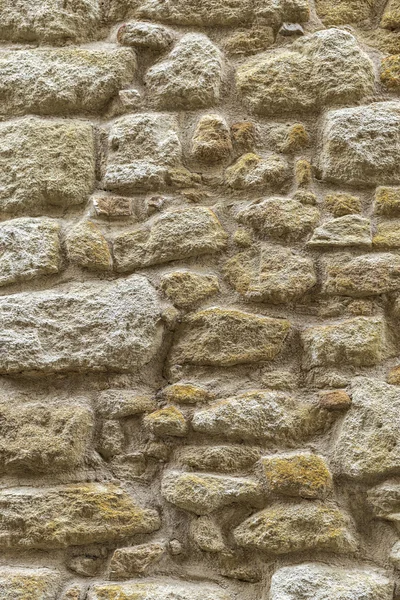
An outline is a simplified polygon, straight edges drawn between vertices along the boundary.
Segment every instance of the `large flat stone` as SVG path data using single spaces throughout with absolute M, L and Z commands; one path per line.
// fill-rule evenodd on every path
M 0 596 L 2 600 L 57 600 L 59 589 L 61 585 L 61 575 L 57 571 L 45 568 L 36 568 L 0 567 Z
M 336 110 L 328 113 L 323 124 L 322 139 L 322 150 L 318 156 L 318 164 L 321 176 L 324 181 L 360 187 L 400 183 L 400 173 L 398 167 L 400 156 L 400 102 L 378 102 L 366 106 Z
M 98 584 L 93 585 L 89 591 L 88 600 L 232 600 L 229 593 L 215 585 L 207 583 L 197 583 L 152 579 L 148 581 L 136 581 L 128 583 Z
M 54 115 L 102 111 L 119 90 L 131 83 L 136 67 L 136 57 L 131 49 L 113 47 L 109 50 L 96 50 L 77 48 L 18 50 L 0 52 L 0 114 L 8 116 L 16 116 L 28 114 Z
M 160 309 L 155 290 L 144 277 L 133 276 L 128 279 L 111 282 L 79 284 L 43 292 L 24 293 L 0 298 L 0 319 L 2 323 L 0 361 L 0 373 L 39 372 L 44 374 L 54 372 L 100 370 L 128 371 L 139 368 L 151 360 L 159 346 L 161 331 L 159 324 Z
M 39 549 L 54 549 L 72 546 L 123 540 L 139 533 L 150 533 L 161 527 L 158 513 L 154 510 L 140 508 L 132 498 L 120 488 L 110 485 L 87 483 L 48 488 L 14 488 L 0 491 L 0 548 Z
M 78 121 L 58 120 L 46 120 L 30 117 L 0 124 L 0 211 L 11 212 L 15 211 L 38 215 L 47 206 L 67 207 L 83 203 L 92 191 L 95 180 L 95 157 L 93 129 L 90 124 Z
M 255 363 L 268 360 L 273 360 L 282 350 L 286 339 L 291 328 L 291 324 L 283 319 L 276 319 L 230 309 L 210 308 L 198 312 L 191 316 L 183 326 L 177 337 L 176 342 L 172 349 L 171 362 L 178 364 L 186 364 L 220 366 L 228 366 L 246 363 Z
M 59 237 L 60 226 L 56 220 L 48 219 L 40 219 L 22 218 L 3 222 L 0 226 L 0 286 L 11 284 L 16 282 L 29 280 L 39 276 L 57 273 L 59 268 L 61 250 Z
M 334 600 L 392 600 L 394 584 L 381 571 L 365 568 L 341 568 L 315 563 L 307 563 L 294 566 L 284 567 L 275 572 L 272 578 L 270 594 L 271 600 L 323 600 L 329 599 Z
M 338 474 L 356 478 L 366 478 L 383 477 L 395 473 L 400 473 L 400 449 L 398 445 L 398 433 L 400 425 L 400 391 L 399 387 L 377 380 L 361 377 L 354 380 L 352 384 L 352 404 L 339 428 L 335 444 L 332 465 Z

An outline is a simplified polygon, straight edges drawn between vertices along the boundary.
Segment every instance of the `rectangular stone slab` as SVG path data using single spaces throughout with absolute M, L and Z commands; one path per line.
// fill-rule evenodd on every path
M 88 600 L 230 600 L 231 596 L 225 591 L 215 585 L 205 584 L 199 584 L 175 582 L 171 583 L 167 581 L 154 580 L 147 582 L 132 582 L 124 584 L 117 584 L 119 583 L 94 585 L 89 592 Z
M 136 370 L 151 360 L 158 348 L 161 334 L 159 322 L 160 308 L 155 290 L 144 277 L 133 276 L 127 279 L 116 282 L 89 283 L 64 286 L 54 290 L 0 297 L 0 321 L 2 325 L 0 336 L 0 373 L 7 374 L 25 372 L 37 372 L 45 374 L 56 372 L 99 370 L 126 371 Z

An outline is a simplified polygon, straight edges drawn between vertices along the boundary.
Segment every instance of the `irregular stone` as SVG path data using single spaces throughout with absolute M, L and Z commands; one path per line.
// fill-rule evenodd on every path
M 400 54 L 382 58 L 380 76 L 381 81 L 389 90 L 396 91 L 400 91 Z
M 96 448 L 98 452 L 104 459 L 108 460 L 123 453 L 125 445 L 125 436 L 120 422 L 115 420 L 107 420 L 102 423 L 101 429 L 98 435 L 96 435 Z
M 326 222 L 321 226 L 315 229 L 312 237 L 308 242 L 308 246 L 317 248 L 330 247 L 343 247 L 352 246 L 366 248 L 370 248 L 372 244 L 371 224 L 369 219 L 364 218 L 359 215 L 349 214 Z
M 48 488 L 14 488 L 0 491 L 0 512 L 2 516 L 0 530 L 0 546 L 4 548 L 37 549 L 54 549 L 72 546 L 123 540 L 139 533 L 150 533 L 160 528 L 160 521 L 157 511 L 139 508 L 130 496 L 121 489 L 113 485 L 87 483 Z
M 87 221 L 79 224 L 67 233 L 66 240 L 66 247 L 69 260 L 80 267 L 95 270 L 109 270 L 112 266 L 112 259 L 110 250 L 107 242 L 99 227 L 91 221 Z
M 0 406 L 0 471 L 4 473 L 19 473 L 23 472 L 42 473 L 68 471 L 82 464 L 85 453 L 90 443 L 94 421 L 92 412 L 86 407 L 77 403 L 64 405 L 37 402 L 29 403 L 1 401 Z
M 57 571 L 45 568 L 30 568 L 8 567 L 0 567 L 0 592 L 2 600 L 57 600 L 59 591 L 61 584 L 61 574 Z
M 320 175 L 323 181 L 354 186 L 364 187 L 385 184 L 400 184 L 400 174 L 398 170 L 398 165 L 400 158 L 400 102 L 391 102 L 378 102 L 365 106 L 353 108 L 345 108 L 329 112 L 324 120 L 322 138 L 322 150 L 319 154 L 319 163 Z M 375 143 L 377 139 L 381 140 L 379 144 Z
M 374 4 L 369 0 L 340 0 L 332 4 L 331 0 L 316 0 L 316 7 L 317 13 L 323 22 L 325 26 L 334 26 L 352 23 L 355 23 L 369 19 L 373 16 L 373 8 Z
M 2 323 L 2 351 L 0 355 L 0 373 L 38 372 L 44 374 L 69 371 L 106 370 L 122 371 L 136 369 L 150 361 L 157 351 L 161 340 L 160 309 L 155 290 L 144 277 L 133 276 L 127 279 L 111 282 L 76 284 L 70 287 L 53 290 L 0 297 L 0 319 Z
M 392 565 L 398 570 L 400 569 L 400 542 L 396 542 L 398 543 L 395 543 L 391 550 L 390 554 L 389 559 Z
M 87 600 L 232 600 L 230 594 L 221 588 L 215 585 L 203 582 L 197 583 L 175 581 L 157 580 L 149 582 L 142 581 L 123 584 L 94 584 L 89 591 Z
M 86 591 L 81 584 L 72 584 L 65 590 L 64 591 L 60 599 L 61 600 L 84 600 L 84 595 Z
M 388 30 L 380 27 L 376 28 L 364 29 L 364 26 L 362 29 L 358 29 L 357 36 L 362 42 L 381 51 L 382 53 L 391 55 L 400 53 L 400 38 L 399 31 Z
M 224 160 L 228 160 L 233 151 L 232 140 L 231 142 L 230 132 L 225 120 L 217 114 L 210 114 L 202 117 L 198 123 L 192 139 L 191 152 L 193 158 L 202 162 L 210 164 Z
M 251 249 L 237 254 L 225 264 L 224 269 L 225 276 L 234 288 L 247 299 L 258 302 L 270 302 L 274 304 L 285 304 L 299 299 L 312 289 L 316 282 L 316 274 L 312 260 L 294 253 L 289 249 L 276 246 L 269 246 L 257 244 Z
M 132 46 L 139 50 L 144 50 L 148 49 L 154 51 L 161 52 L 167 50 L 173 42 L 175 38 L 174 34 L 171 30 L 159 25 L 146 22 L 134 21 L 132 22 L 124 23 L 118 30 L 117 38 L 119 43 L 125 46 Z
M 272 576 L 270 595 L 271 600 L 296 600 L 300 597 L 304 600 L 324 600 L 328 597 L 332 600 L 392 600 L 394 583 L 384 576 L 383 572 L 376 570 L 364 568 L 360 569 L 352 568 L 347 569 L 315 563 L 308 563 L 281 568 Z
M 182 412 L 175 407 L 170 406 L 149 414 L 143 418 L 143 424 L 155 435 L 161 437 L 167 436 L 184 437 L 188 432 L 188 425 Z
M 308 190 L 304 189 L 298 189 L 292 196 L 293 200 L 297 201 L 304 205 L 315 206 L 317 203 L 318 198 L 317 198 L 316 194 Z
M 161 288 L 174 305 L 180 308 L 187 309 L 216 294 L 219 290 L 219 284 L 218 277 L 214 275 L 205 275 L 188 271 L 174 271 L 163 276 L 161 280 Z
M 292 497 L 299 497 L 311 499 L 324 499 L 332 490 L 332 477 L 325 461 L 322 457 L 314 454 L 304 453 L 274 455 L 272 456 L 265 456 L 260 459 L 260 463 L 263 475 L 265 477 L 268 488 L 271 493 Z
M 328 211 L 332 213 L 334 217 L 342 217 L 346 215 L 355 214 L 359 214 L 361 211 L 361 203 L 359 198 L 349 194 L 339 193 L 330 194 L 325 197 L 325 205 Z
M 1 41 L 20 42 L 34 42 L 54 44 L 62 44 L 68 41 L 77 43 L 97 38 L 100 22 L 100 10 L 98 0 L 76 0 L 60 5 L 51 0 L 33 0 L 28 3 L 24 0 L 2 0 L 0 8 L 0 37 Z
M 93 577 L 97 575 L 100 569 L 102 562 L 101 557 L 92 555 L 82 554 L 78 554 L 80 555 L 73 556 L 68 560 L 67 565 L 68 569 L 76 573 L 81 576 L 86 577 Z
M 183 448 L 179 456 L 180 461 L 184 464 L 194 469 L 202 471 L 215 471 L 223 473 L 225 472 L 229 473 L 237 471 L 246 471 L 259 459 L 260 451 L 256 448 L 252 448 L 245 446 L 238 445 L 236 446 L 207 446 L 203 447 L 195 446 Z
M 295 165 L 295 178 L 296 184 L 300 187 L 308 187 L 312 180 L 312 169 L 311 165 L 309 161 L 305 159 L 298 159 Z
M 219 574 L 225 577 L 243 582 L 252 583 L 258 583 L 262 581 L 263 575 L 257 560 L 253 557 L 249 560 L 244 552 L 236 548 L 230 551 L 227 549 L 216 556 L 218 562 Z
M 385 329 L 384 322 L 378 318 L 357 317 L 334 325 L 312 327 L 302 332 L 304 359 L 304 364 L 308 369 L 320 366 L 350 365 L 355 366 L 373 366 L 382 360 L 385 348 Z
M 381 26 L 388 29 L 400 29 L 400 5 L 399 0 L 390 0 L 386 5 L 381 21 Z
M 162 393 L 165 400 L 171 403 L 175 402 L 179 404 L 189 405 L 206 402 L 214 398 L 214 395 L 203 388 L 190 384 L 176 383 L 178 384 L 173 384 L 163 389 Z
M 319 399 L 319 406 L 329 411 L 339 411 L 346 410 L 351 407 L 352 401 L 349 395 L 343 390 L 334 390 L 328 391 L 320 392 Z
M 207 254 L 213 254 L 225 248 L 227 236 L 214 212 L 206 207 L 195 207 L 184 210 L 179 209 L 167 211 L 139 229 L 120 234 L 114 240 L 113 247 L 115 264 L 117 272 L 127 272 L 139 268 Z
M 371 61 L 358 45 L 356 40 L 350 33 L 337 29 L 328 29 L 319 31 L 296 41 L 290 47 L 255 57 L 238 68 L 236 79 L 237 88 L 248 106 L 253 112 L 267 116 L 311 112 L 322 109 L 326 106 L 341 104 L 354 104 L 373 91 L 374 83 L 374 69 Z
M 231 124 L 231 137 L 234 149 L 236 154 L 241 154 L 252 151 L 256 143 L 257 132 L 254 123 L 250 121 L 242 121 Z
M 257 506 L 263 494 L 259 483 L 249 478 L 235 478 L 226 476 L 197 473 L 182 473 L 173 471 L 164 475 L 161 488 L 161 494 L 167 501 L 182 509 L 201 515 L 206 515 L 233 503 L 243 503 Z
M 149 99 L 154 106 L 159 109 L 186 110 L 193 110 L 212 106 L 219 101 L 222 76 L 222 55 L 219 49 L 204 34 L 190 33 L 183 36 L 167 57 L 150 68 L 145 75 L 145 83 Z
M 239 30 L 224 40 L 224 49 L 228 54 L 239 55 L 249 55 L 261 52 L 273 45 L 275 37 L 273 27 L 260 27 L 247 28 Z
M 218 526 L 213 519 L 207 516 L 202 516 L 192 521 L 190 529 L 191 536 L 197 546 L 202 550 L 206 552 L 215 553 L 223 551 L 225 546 L 220 528 Z
M 60 242 L 59 238 L 60 226 L 56 220 L 50 219 L 42 219 L 21 218 L 0 223 L 0 287 L 14 283 L 30 280 L 37 277 L 58 273 L 60 264 Z
M 282 555 L 294 552 L 301 552 L 311 550 L 323 550 L 338 553 L 347 553 L 356 550 L 356 544 L 353 537 L 348 529 L 349 522 L 347 518 L 336 506 L 319 502 L 304 501 L 293 504 L 275 504 L 252 516 L 238 526 L 233 533 L 236 543 L 242 547 L 263 551 L 276 555 Z
M 177 364 L 186 364 L 220 366 L 230 366 L 238 364 L 253 363 L 274 359 L 282 350 L 286 339 L 291 328 L 291 324 L 285 320 L 265 317 L 232 309 L 210 308 L 196 313 L 187 318 L 177 337 L 172 350 L 171 362 Z
M 192 420 L 192 427 L 194 431 L 204 434 L 226 439 L 240 441 L 259 441 L 270 445 L 279 444 L 291 446 L 323 430 L 333 422 L 329 413 L 311 404 L 300 402 L 296 399 L 280 392 L 261 391 L 255 391 L 225 399 L 195 413 Z
M 387 187 L 381 186 L 376 189 L 374 208 L 374 212 L 379 215 L 385 215 L 383 216 L 393 217 L 400 216 L 400 187 Z
M 393 367 L 389 372 L 387 377 L 387 381 L 389 384 L 396 385 L 400 385 L 400 365 Z
M 152 564 L 160 560 L 165 551 L 163 543 L 149 543 L 136 546 L 116 549 L 112 556 L 109 569 L 109 579 L 114 580 L 129 579 L 141 574 L 145 573 Z
M 373 243 L 373 247 L 377 249 L 396 249 L 400 248 L 400 225 L 398 221 L 393 221 L 391 222 L 383 222 L 378 224 L 376 230 L 375 234 L 372 241 Z
M 400 483 L 398 479 L 391 479 L 369 490 L 367 495 L 369 503 L 372 507 L 374 515 L 378 518 L 384 519 L 393 522 L 399 530 L 400 514 Z
M 175 116 L 144 113 L 125 116 L 114 122 L 109 133 L 108 155 L 104 180 L 106 188 L 121 193 L 130 193 L 138 189 L 153 190 L 165 187 L 167 175 L 169 169 L 180 165 L 182 151 L 177 132 L 179 127 Z
M 225 181 L 228 186 L 236 190 L 256 190 L 275 189 L 279 188 L 288 181 L 290 174 L 289 166 L 286 160 L 278 155 L 272 155 L 264 159 L 254 153 L 249 153 L 242 156 L 231 166 L 225 171 Z
M 133 209 L 131 199 L 117 196 L 95 196 L 92 201 L 93 202 L 93 206 L 97 216 L 101 218 L 113 218 L 130 217 L 133 213 Z
M 299 151 L 303 149 L 308 146 L 310 141 L 309 136 L 306 129 L 304 125 L 300 123 L 296 123 L 290 127 L 286 132 L 283 140 L 279 145 L 279 151 L 286 153 L 291 153 Z
M 266 0 L 258 0 L 254 2 L 250 0 L 206 0 L 200 4 L 195 0 L 144 0 L 139 10 L 140 16 L 178 25 L 190 26 L 221 27 L 233 27 L 251 22 L 260 17 L 270 24 L 278 24 L 284 21 L 303 22 L 309 20 L 310 12 L 308 0 L 280 0 L 273 2 Z
M 37 49 L 4 51 L 0 53 L 0 114 L 8 116 L 16 116 L 34 113 L 44 115 L 55 115 L 102 111 L 120 89 L 131 83 L 136 69 L 136 58 L 134 52 L 124 48 L 114 49 L 109 51 L 78 48 L 62 48 L 58 49 Z
M 100 393 L 95 399 L 95 406 L 97 411 L 101 416 L 113 419 L 120 419 L 138 415 L 145 412 L 151 412 L 157 409 L 157 404 L 155 400 L 148 396 L 142 395 L 137 395 L 135 391 L 119 389 L 107 390 Z
M 95 182 L 94 140 L 92 126 L 83 122 L 62 120 L 56 121 L 28 117 L 23 119 L 0 124 L 0 137 L 2 150 L 0 158 L 0 211 L 9 212 L 13 211 L 38 212 L 48 205 L 66 207 L 84 203 L 91 192 Z
M 298 23 L 283 23 L 278 32 L 278 35 L 285 37 L 300 36 L 304 35 L 304 28 Z
M 354 257 L 349 255 L 329 257 L 323 263 L 324 279 L 323 292 L 327 294 L 356 297 L 372 296 L 389 293 L 400 289 L 400 257 L 394 254 L 386 253 L 379 254 L 367 254 Z
M 335 443 L 333 459 L 331 463 L 336 472 L 349 477 L 358 478 L 384 477 L 396 472 L 400 472 L 400 450 L 397 443 L 397 433 L 400 422 L 399 412 L 400 402 L 400 393 L 398 388 L 381 381 L 364 377 L 354 379 L 351 387 L 352 399 L 352 404 L 339 428 L 338 436 Z
M 318 210 L 312 206 L 305 206 L 295 200 L 276 197 L 256 202 L 241 211 L 238 216 L 239 221 L 252 227 L 257 233 L 266 235 L 276 239 L 282 238 L 289 241 L 299 239 L 310 233 L 318 222 L 320 215 Z

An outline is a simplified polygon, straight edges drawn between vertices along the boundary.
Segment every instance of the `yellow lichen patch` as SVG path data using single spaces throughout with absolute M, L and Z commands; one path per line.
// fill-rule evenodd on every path
M 67 234 L 66 243 L 69 260 L 73 263 L 81 267 L 96 270 L 107 270 L 111 268 L 112 264 L 111 252 L 107 242 L 99 227 L 92 222 L 89 221 L 78 225 Z
M 380 77 L 382 82 L 385 86 L 391 90 L 399 91 L 400 87 L 400 54 L 387 57 L 382 59 Z
M 377 229 L 372 241 L 373 243 L 373 247 L 377 249 L 395 249 L 400 248 L 400 222 L 396 221 L 391 221 L 378 224 Z
M 311 183 L 312 179 L 312 169 L 311 165 L 309 161 L 305 159 L 300 159 L 296 162 L 295 169 L 295 174 L 296 182 L 299 187 L 307 187 Z
M 232 165 L 225 170 L 225 182 L 228 187 L 239 190 L 252 190 L 282 187 L 288 180 L 290 175 L 289 166 L 285 159 L 281 156 L 276 154 L 263 158 L 253 153 L 247 153 L 242 156 Z
M 163 276 L 161 282 L 161 288 L 166 295 L 173 303 L 176 307 L 187 309 L 213 295 L 219 291 L 219 282 L 217 276 L 213 275 L 205 275 L 188 271 L 174 271 Z
M 179 189 L 184 188 L 189 188 L 197 186 L 201 183 L 201 176 L 196 173 L 191 173 L 188 169 L 181 167 L 183 168 L 170 168 L 167 173 L 166 178 L 168 185 Z
M 255 28 L 239 30 L 232 35 L 226 38 L 223 45 L 226 52 L 235 55 L 246 55 L 255 54 L 263 51 L 270 47 L 274 42 L 274 30 L 270 27 L 255 27 Z
M 317 202 L 317 196 L 312 192 L 308 190 L 300 189 L 293 194 L 293 200 L 297 201 L 306 206 L 315 206 Z
M 247 152 L 251 152 L 254 148 L 256 141 L 256 129 L 254 124 L 250 121 L 243 121 L 232 124 L 231 129 L 231 136 L 232 140 L 235 150 L 239 153 Z
M 388 374 L 387 379 L 388 383 L 394 385 L 400 385 L 400 365 L 391 369 Z
M 375 202 L 374 207 L 375 213 L 379 215 L 390 216 L 400 216 L 400 187 L 386 187 L 382 186 L 377 188 L 375 196 Z
M 330 194 L 325 197 L 325 206 L 328 211 L 333 214 L 334 217 L 339 217 L 344 216 L 350 214 L 359 214 L 361 211 L 361 202 L 359 198 L 345 193 L 336 193 L 334 194 Z
M 229 129 L 224 119 L 216 114 L 202 116 L 196 128 L 192 141 L 192 146 L 191 150 L 193 157 L 201 162 L 208 163 L 213 163 L 229 159 L 233 149 Z
M 373 14 L 374 0 L 316 0 L 316 7 L 318 15 L 322 20 L 326 26 L 336 25 L 340 25 L 348 23 L 353 23 L 363 21 L 369 19 Z
M 144 424 L 154 435 L 162 437 L 167 436 L 182 437 L 186 435 L 188 431 L 188 426 L 185 418 L 181 411 L 179 411 L 175 406 L 170 406 L 154 412 L 146 416 L 143 420 Z
M 390 0 L 387 4 L 381 20 L 381 26 L 388 29 L 396 29 L 400 28 L 400 0 Z
M 169 402 L 175 402 L 179 404 L 188 404 L 188 405 L 207 402 L 215 397 L 214 395 L 203 388 L 190 384 L 173 384 L 164 388 L 163 393 L 164 398 Z
M 332 491 L 332 478 L 327 465 L 325 461 L 322 457 L 308 453 L 299 453 L 299 454 L 268 456 L 261 458 L 261 465 L 267 484 L 269 491 L 287 496 L 299 496 L 305 498 L 324 498 Z
M 280 145 L 279 149 L 283 152 L 290 153 L 298 151 L 308 146 L 309 142 L 309 136 L 303 124 L 299 123 L 295 123 L 294 125 L 290 126 L 283 141 Z

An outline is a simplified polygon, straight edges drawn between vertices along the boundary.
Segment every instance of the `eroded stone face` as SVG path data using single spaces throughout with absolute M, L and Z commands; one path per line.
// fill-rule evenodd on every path
M 2 519 L 0 530 L 0 546 L 10 548 L 55 549 L 71 546 L 122 540 L 138 533 L 149 533 L 157 530 L 160 526 L 159 514 L 155 510 L 139 508 L 132 498 L 121 489 L 113 485 L 93 484 L 89 483 L 39 489 L 33 488 L 14 488 L 0 491 L 0 512 Z
M 372 245 L 371 221 L 358 215 L 346 215 L 327 222 L 315 229 L 312 238 L 308 241 L 308 246 L 314 248 L 328 248 L 353 247 L 370 248 Z
M 154 355 L 159 345 L 161 331 L 158 325 L 160 310 L 155 290 L 144 277 L 134 276 L 128 279 L 112 283 L 77 284 L 71 287 L 41 292 L 23 293 L 16 296 L 3 296 L 0 300 L 0 311 L 2 326 L 1 338 L 0 373 L 37 372 L 43 374 L 57 372 L 99 370 L 134 370 L 147 363 Z
M 328 597 L 334 600 L 391 600 L 393 593 L 393 584 L 381 571 L 364 568 L 339 568 L 316 563 L 308 563 L 300 565 L 281 568 L 273 575 L 271 585 L 271 600 L 296 600 L 300 597 L 305 600 L 324 600 Z
M 374 71 L 372 62 L 358 45 L 356 40 L 350 33 L 334 29 L 320 31 L 294 43 L 290 48 L 258 56 L 238 68 L 236 79 L 237 87 L 245 102 L 253 112 L 268 116 L 290 113 L 310 112 L 320 110 L 324 107 L 339 104 L 355 104 L 363 97 L 372 93 L 374 84 Z
M 93 189 L 95 178 L 94 136 L 92 126 L 82 121 L 54 120 L 46 120 L 30 117 L 0 124 L 0 177 L 1 181 L 0 194 L 0 211 L 9 212 L 20 212 L 35 214 L 42 212 L 48 206 L 67 207 L 83 203 Z
M 0 591 L 2 600 L 57 600 L 58 594 L 61 584 L 61 574 L 57 571 L 51 569 L 43 568 L 36 569 L 11 567 L 2 567 L 0 570 Z
M 79 48 L 41 49 L 4 51 L 0 53 L 0 114 L 7 116 L 17 116 L 33 113 L 44 115 L 54 115 L 102 111 L 119 90 L 131 83 L 136 69 L 136 56 L 129 48 L 112 48 L 108 50 L 94 50 Z
M 201 583 L 197 584 L 191 583 L 181 583 L 177 581 L 168 581 L 154 580 L 151 582 L 132 582 L 124 584 L 94 584 L 89 591 L 88 600 L 131 600 L 231 600 L 230 594 L 215 585 Z

